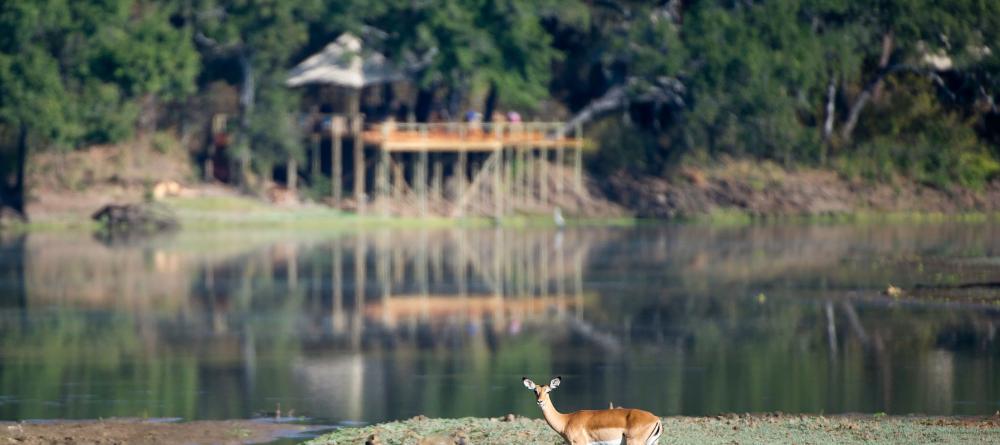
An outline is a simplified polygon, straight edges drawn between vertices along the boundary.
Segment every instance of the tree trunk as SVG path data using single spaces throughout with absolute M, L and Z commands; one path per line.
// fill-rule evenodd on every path
M 242 78 L 241 88 L 239 101 L 242 108 L 241 123 L 245 129 L 249 124 L 249 118 L 254 108 L 255 96 L 255 82 L 253 68 L 248 55 L 244 51 L 240 53 L 239 60 Z
M 138 132 L 140 137 L 147 136 L 155 131 L 158 119 L 157 98 L 154 94 L 149 93 L 141 96 L 139 100 L 140 109 L 140 113 L 138 121 Z
M 881 46 L 881 53 L 878 67 L 880 73 L 884 73 L 888 67 L 894 46 L 894 34 L 890 31 L 883 35 Z M 877 102 L 881 99 L 883 84 L 882 79 L 884 76 L 879 78 L 874 87 L 872 95 L 872 99 Z
M 483 122 L 492 122 L 492 117 L 496 106 L 498 91 L 495 83 L 491 82 L 484 106 Z
M 832 78 L 827 89 L 826 117 L 823 128 L 821 157 L 820 161 L 821 165 L 825 165 L 826 163 L 830 141 L 830 139 L 833 133 L 835 120 L 835 112 L 836 84 Z
M 297 191 L 297 163 L 295 159 L 289 156 L 286 166 L 286 186 L 291 195 L 295 195 Z
M 240 52 L 239 60 L 242 76 L 242 82 L 240 94 L 240 104 L 242 108 L 241 123 L 241 130 L 238 138 L 243 142 L 238 165 L 238 181 L 241 186 L 245 188 L 249 182 L 248 172 L 250 161 L 250 141 L 247 140 L 250 118 L 254 108 L 255 96 L 255 82 L 253 68 L 246 50 Z
M 433 103 L 435 86 L 431 86 L 429 87 L 420 89 L 417 94 L 416 103 L 415 103 L 413 112 L 416 120 L 420 122 L 427 122 L 428 119 L 434 104 Z
M 595 99 L 583 108 L 578 111 L 566 124 L 561 131 L 563 135 L 570 134 L 576 126 L 585 124 L 608 112 L 624 107 L 627 102 L 625 88 L 621 85 L 610 88 L 604 95 L 599 98 Z
M 28 161 L 28 145 L 27 140 L 29 131 L 26 124 L 21 123 L 18 137 L 15 179 L 12 185 L 4 184 L 4 195 L 6 195 L 5 203 L 0 204 L 0 207 L 5 206 L 10 208 L 15 211 L 22 220 L 26 222 L 28 218 L 25 207 L 26 196 L 25 177 L 26 165 Z
M 867 89 L 861 92 L 850 109 L 848 118 L 843 127 L 841 134 L 842 138 L 846 141 L 850 141 L 853 135 L 853 132 L 858 122 L 860 114 L 871 98 L 872 94 L 870 90 Z
M 845 141 L 850 141 L 861 113 L 866 105 L 874 98 L 877 100 L 881 94 L 885 77 L 890 70 L 889 62 L 890 62 L 894 44 L 894 38 L 891 31 L 883 35 L 882 44 L 882 50 L 879 62 L 879 68 L 875 77 L 858 96 L 855 101 L 850 110 L 848 118 L 842 130 L 842 136 Z

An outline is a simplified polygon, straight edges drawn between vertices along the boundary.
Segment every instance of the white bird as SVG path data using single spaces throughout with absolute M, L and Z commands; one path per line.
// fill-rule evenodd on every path
M 559 229 L 565 227 L 566 222 L 563 216 L 559 207 L 555 207 L 553 216 L 554 222 Z

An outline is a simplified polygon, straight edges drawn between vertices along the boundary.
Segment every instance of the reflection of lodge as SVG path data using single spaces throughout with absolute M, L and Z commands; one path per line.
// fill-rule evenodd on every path
M 578 315 L 595 299 L 584 296 L 582 285 L 583 267 L 591 247 L 606 240 L 602 234 L 568 231 L 486 230 L 389 231 L 363 232 L 322 241 L 308 240 L 269 243 L 226 261 L 205 263 L 194 270 L 190 291 L 194 306 L 183 310 L 208 322 L 204 327 L 216 334 L 239 331 L 240 315 L 247 313 L 290 314 L 281 322 L 294 322 L 290 327 L 310 341 L 357 350 L 371 344 L 407 342 L 415 331 L 437 332 L 441 330 L 469 331 L 481 328 L 505 332 L 515 327 L 544 321 L 568 313 Z
M 380 318 L 390 324 L 394 324 L 403 319 L 466 319 L 479 319 L 504 313 L 519 314 L 530 317 L 544 315 L 551 311 L 563 312 L 568 304 L 565 300 L 555 297 L 540 297 L 510 300 L 498 299 L 491 295 L 467 295 L 457 299 L 453 296 L 400 295 L 395 296 L 384 304 L 376 302 L 365 305 L 365 315 L 371 318 Z
M 421 232 L 415 236 L 399 239 L 394 232 L 382 232 L 372 239 L 362 233 L 352 240 L 333 241 L 329 294 L 312 300 L 317 310 L 326 306 L 329 315 L 320 317 L 332 339 L 347 339 L 354 349 L 366 341 L 363 337 L 393 337 L 397 340 L 405 340 L 406 334 L 420 329 L 464 331 L 477 327 L 493 328 L 500 332 L 523 321 L 544 319 L 572 308 L 579 314 L 583 310 L 582 269 L 592 238 L 563 242 L 564 237 L 577 238 L 572 233 L 526 232 L 517 234 L 498 230 L 494 231 Z

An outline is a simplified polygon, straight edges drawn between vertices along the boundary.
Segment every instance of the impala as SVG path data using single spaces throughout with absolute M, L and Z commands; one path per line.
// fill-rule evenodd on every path
M 541 409 L 546 422 L 571 445 L 592 445 L 637 444 L 652 445 L 657 443 L 662 431 L 660 420 L 656 415 L 644 410 L 619 408 L 600 410 L 583 410 L 567 414 L 559 413 L 551 402 L 549 393 L 560 385 L 561 377 L 553 378 L 548 385 L 537 385 L 525 376 L 522 381 L 525 386 L 535 394 L 537 403 Z

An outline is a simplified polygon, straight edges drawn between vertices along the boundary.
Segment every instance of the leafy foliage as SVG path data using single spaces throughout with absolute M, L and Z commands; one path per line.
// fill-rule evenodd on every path
M 415 80 L 422 94 L 453 116 L 459 106 L 478 106 L 486 96 L 487 107 L 583 111 L 609 94 L 619 100 L 593 116 L 606 119 L 589 130 L 603 145 L 597 157 L 600 173 L 622 168 L 662 175 L 687 156 L 707 161 L 723 155 L 769 159 L 786 164 L 830 164 L 877 181 L 901 175 L 940 186 L 955 183 L 976 187 L 996 176 L 1000 144 L 998 96 L 1000 84 L 1000 2 L 908 0 L 610 1 L 551 0 L 345 1 L 295 0 L 104 0 L 98 2 L 41 0 L 0 4 L 0 145 L 8 152 L 22 139 L 33 149 L 68 148 L 127 139 L 159 109 L 173 110 L 174 121 L 152 119 L 155 127 L 177 125 L 185 107 L 219 81 L 233 85 L 240 93 L 240 148 L 260 166 L 305 157 L 294 118 L 301 92 L 281 83 L 286 69 L 348 30 L 364 37 L 366 46 L 395 60 L 421 66 Z

